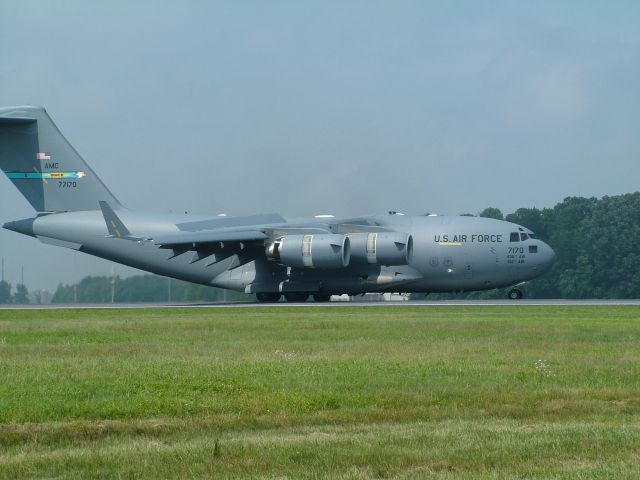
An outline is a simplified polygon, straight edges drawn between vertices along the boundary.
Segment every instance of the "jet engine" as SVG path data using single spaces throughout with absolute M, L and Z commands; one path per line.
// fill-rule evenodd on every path
M 297 268 L 332 269 L 339 269 L 348 266 L 350 261 L 350 239 L 344 235 L 330 234 L 311 234 L 307 235 L 287 235 L 271 243 L 266 246 L 266 254 L 269 259 L 277 261 L 283 265 Z
M 411 261 L 413 253 L 413 240 L 410 234 L 398 232 L 384 232 L 374 233 L 370 232 L 368 233 L 357 233 L 349 234 L 349 238 L 351 242 L 351 257 L 354 263 L 365 264 L 374 264 L 391 266 L 394 265 L 406 265 Z

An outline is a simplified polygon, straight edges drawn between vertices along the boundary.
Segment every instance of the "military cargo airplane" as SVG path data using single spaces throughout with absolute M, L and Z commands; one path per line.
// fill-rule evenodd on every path
M 103 183 L 61 133 L 42 106 L 0 107 L 0 168 L 37 212 L 34 217 L 4 223 L 4 228 L 36 238 L 42 242 L 75 250 L 150 272 L 191 282 L 254 294 L 259 302 L 276 302 L 283 296 L 288 301 L 305 301 L 311 296 L 317 302 L 328 301 L 333 294 L 362 294 L 368 292 L 438 292 L 482 290 L 509 287 L 508 298 L 515 299 L 523 297 L 519 285 L 541 275 L 551 267 L 555 257 L 554 251 L 524 226 L 494 219 L 459 216 L 411 216 L 398 213 L 347 218 L 324 215 L 302 219 L 287 219 L 278 214 L 231 216 L 144 213 L 127 210 Z

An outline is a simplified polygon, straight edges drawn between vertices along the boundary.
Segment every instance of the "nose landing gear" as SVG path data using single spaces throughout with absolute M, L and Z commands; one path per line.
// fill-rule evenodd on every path
M 515 288 L 508 291 L 507 295 L 510 300 L 518 300 L 523 298 L 523 294 L 521 290 Z

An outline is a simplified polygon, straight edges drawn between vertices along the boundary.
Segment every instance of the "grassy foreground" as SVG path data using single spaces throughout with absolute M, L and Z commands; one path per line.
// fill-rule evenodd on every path
M 640 309 L 633 307 L 488 307 L 310 308 L 0 311 L 0 478 L 198 478 L 640 478 Z

